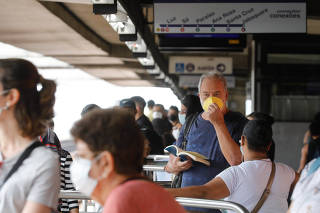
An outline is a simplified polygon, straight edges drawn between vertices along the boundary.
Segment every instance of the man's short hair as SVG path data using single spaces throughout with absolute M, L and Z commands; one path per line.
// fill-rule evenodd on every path
M 147 103 L 148 108 L 149 107 L 153 107 L 155 104 L 156 103 L 152 100 L 149 100 Z
M 145 108 L 146 104 L 145 100 L 140 96 L 134 96 L 130 98 L 130 99 L 136 103 L 138 105 L 139 105 L 140 108 L 143 109 Z
M 164 113 L 165 111 L 165 109 L 163 105 L 161 104 L 155 104 L 154 107 L 159 107 Z
M 200 90 L 203 80 L 208 78 L 212 78 L 216 79 L 220 81 L 224 84 L 225 91 L 227 91 L 227 83 L 225 77 L 220 73 L 212 71 L 213 72 L 204 73 L 200 78 L 198 86 L 198 92 L 200 92 Z
M 267 147 L 271 144 L 272 140 L 272 129 L 270 125 L 264 121 L 262 120 L 251 120 L 246 124 L 243 130 L 243 136 L 245 136 L 247 140 L 248 144 L 248 148 L 253 151 L 262 152 L 266 152 L 268 151 Z
M 76 122 L 71 130 L 71 134 L 76 140 L 79 139 L 83 141 L 93 153 L 97 154 L 104 151 L 108 151 L 113 155 L 115 166 L 115 171 L 119 174 L 127 175 L 140 173 L 142 171 L 144 146 L 144 138 L 134 118 L 127 110 L 118 108 L 97 110 L 87 114 L 80 120 Z
M 83 116 L 87 113 L 93 110 L 100 109 L 101 109 L 98 105 L 94 104 L 89 104 L 87 105 L 82 109 L 81 116 Z
M 176 111 L 177 115 L 179 112 L 179 111 L 177 107 L 175 106 L 170 106 L 169 110 L 172 110 Z
M 320 121 L 316 120 L 312 122 L 309 127 L 310 135 L 313 136 L 320 136 Z

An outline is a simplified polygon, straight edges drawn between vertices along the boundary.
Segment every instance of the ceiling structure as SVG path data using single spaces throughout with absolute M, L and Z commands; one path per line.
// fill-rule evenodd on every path
M 153 57 L 162 73 L 151 73 L 146 70 L 123 42 L 119 41 L 119 36 L 113 29 L 103 16 L 93 14 L 92 9 L 92 0 L 44 0 L 40 1 L 34 0 L 0 1 L 0 42 L 4 42 L 27 50 L 36 52 L 59 59 L 113 84 L 124 86 L 163 86 L 170 87 L 179 98 L 187 91 L 178 87 L 178 77 L 168 74 L 168 57 L 172 55 L 200 55 L 229 56 L 233 58 L 233 68 L 236 76 L 248 76 L 250 68 L 250 36 L 247 36 L 247 43 L 245 48 L 235 51 L 197 50 L 171 51 L 159 49 L 159 37 L 153 33 L 153 0 L 118 0 L 126 11 L 141 36 L 144 40 Z M 311 0 L 307 2 L 308 19 L 307 24 L 308 33 L 320 35 L 320 2 L 316 0 Z

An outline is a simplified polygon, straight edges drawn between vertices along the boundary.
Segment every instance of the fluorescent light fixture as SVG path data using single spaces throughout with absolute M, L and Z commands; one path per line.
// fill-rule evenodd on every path
M 155 63 L 150 51 L 148 49 L 147 53 L 147 57 L 142 58 L 138 58 L 138 59 L 141 64 L 141 65 L 145 67 L 146 66 L 155 66 Z
M 128 16 L 125 10 L 121 5 L 120 3 L 117 3 L 117 12 L 114 14 L 109 14 L 104 16 L 108 23 L 123 22 L 127 22 L 129 17 Z
M 119 40 L 122 41 L 136 41 L 137 39 L 137 34 L 136 29 L 132 21 L 125 10 L 118 1 L 117 6 L 118 10 L 113 14 L 109 14 L 103 16 L 110 25 L 119 35 Z
M 109 23 L 114 30 L 120 35 L 123 34 L 136 34 L 136 30 L 134 25 L 130 18 L 128 17 L 127 16 L 127 21 L 111 22 L 109 22 Z
M 138 32 L 137 36 L 137 40 L 135 41 L 126 41 L 125 43 L 127 46 L 132 52 L 134 57 L 141 58 L 147 57 L 147 47 L 144 41 Z
M 92 0 L 93 6 L 93 13 L 97 15 L 108 14 L 113 14 L 117 12 L 117 0 Z
M 165 79 L 166 75 L 161 71 L 159 76 L 158 76 L 154 78 L 159 80 L 160 79 Z
M 113 4 L 117 2 L 114 0 L 92 0 L 92 3 L 95 4 Z
M 156 75 L 160 74 L 160 72 L 161 72 L 159 67 L 156 63 L 155 65 L 155 68 L 153 69 L 147 69 L 147 71 L 149 74 Z

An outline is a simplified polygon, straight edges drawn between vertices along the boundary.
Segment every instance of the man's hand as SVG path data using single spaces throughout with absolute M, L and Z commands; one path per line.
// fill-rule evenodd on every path
M 192 160 L 189 159 L 189 160 L 182 162 L 179 157 L 173 156 L 175 155 L 170 154 L 169 156 L 169 160 L 165 168 L 165 171 L 171 173 L 177 174 L 181 172 L 189 169 L 192 165 Z
M 222 123 L 224 123 L 224 116 L 222 112 L 218 106 L 217 104 L 213 103 L 208 107 L 208 111 L 204 112 L 202 115 L 203 119 L 210 121 L 212 124 L 213 125 L 218 125 Z

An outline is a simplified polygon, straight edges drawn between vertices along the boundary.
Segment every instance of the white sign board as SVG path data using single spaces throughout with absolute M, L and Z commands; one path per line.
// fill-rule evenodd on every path
M 302 0 L 280 0 L 276 1 L 272 0 L 267 1 L 251 0 L 254 4 L 249 1 L 234 0 L 214 1 L 196 1 L 199 3 L 190 3 L 190 0 L 174 0 L 170 1 L 166 0 L 155 0 L 154 9 L 154 13 L 155 33 L 161 34 L 164 33 L 306 33 L 306 3 Z
M 232 74 L 232 57 L 201 57 L 179 56 L 171 56 L 169 59 L 169 73 L 176 74 L 199 74 L 208 72 L 212 71 L 216 71 L 220 73 L 227 74 Z
M 196 75 L 182 75 L 180 76 L 179 77 L 179 87 L 186 88 L 197 88 L 200 79 L 200 75 L 194 76 Z M 236 87 L 236 83 L 235 78 L 234 76 L 225 76 L 225 77 L 227 84 L 227 88 L 234 88 Z

